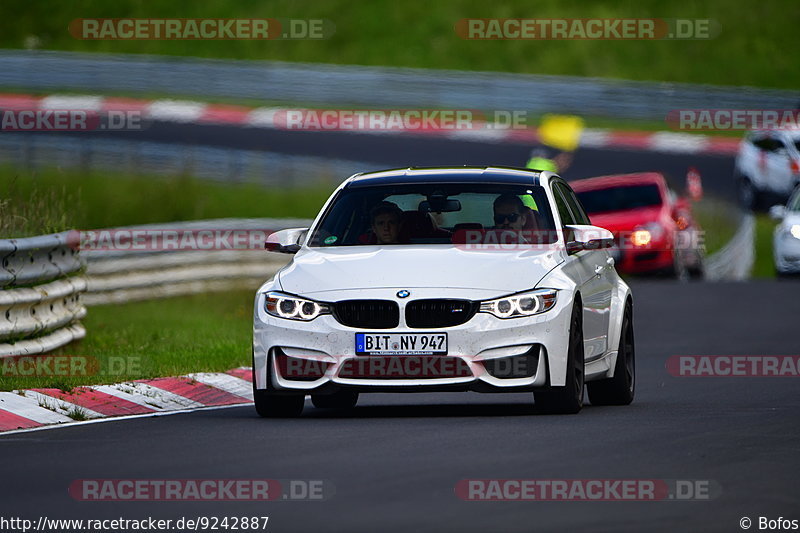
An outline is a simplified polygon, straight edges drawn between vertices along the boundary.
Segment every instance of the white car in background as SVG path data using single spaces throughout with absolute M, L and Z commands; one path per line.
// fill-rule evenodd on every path
M 466 391 L 491 392 L 532 392 L 537 410 L 550 413 L 577 413 L 582 407 L 585 381 L 593 405 L 625 405 L 633 401 L 635 380 L 632 294 L 618 275 L 607 249 L 614 243 L 611 231 L 592 226 L 569 185 L 554 173 L 504 168 L 464 167 L 460 168 L 414 168 L 358 174 L 345 181 L 331 196 L 310 228 L 287 229 L 270 235 L 268 250 L 295 254 L 291 262 L 257 290 L 254 312 L 253 377 L 256 411 L 266 417 L 300 415 L 307 394 L 316 407 L 351 408 L 363 392 Z M 384 224 L 397 224 L 396 240 L 388 240 Z M 494 206 L 501 194 L 510 203 L 504 212 Z
M 742 141 L 735 162 L 735 177 L 738 183 L 740 201 L 744 207 L 755 210 L 771 204 L 768 200 L 773 199 L 784 202 L 800 182 L 800 129 L 785 129 L 781 130 L 761 130 L 749 132 Z
M 770 215 L 780 222 L 774 230 L 773 245 L 774 262 L 777 274 L 782 276 L 794 274 L 800 274 L 800 186 L 795 189 L 785 206 L 779 205 L 773 206 L 770 210 Z

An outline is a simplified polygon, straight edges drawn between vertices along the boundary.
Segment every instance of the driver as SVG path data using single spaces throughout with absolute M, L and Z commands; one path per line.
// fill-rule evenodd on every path
M 377 240 L 377 244 L 399 244 L 398 238 L 403 211 L 395 204 L 391 202 L 383 201 L 372 208 L 370 213 L 371 229 Z
M 493 205 L 495 229 L 502 229 L 519 231 L 525 227 L 527 222 L 527 217 L 530 212 L 523 202 L 518 196 L 511 194 L 502 194 L 495 199 Z

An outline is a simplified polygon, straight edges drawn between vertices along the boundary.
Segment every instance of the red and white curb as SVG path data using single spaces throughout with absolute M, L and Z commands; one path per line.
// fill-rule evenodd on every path
M 76 387 L 69 392 L 49 388 L 0 392 L 0 432 L 30 429 L 56 424 L 75 424 L 77 420 L 90 420 L 137 415 L 143 416 L 185 411 L 211 407 L 232 406 L 251 403 L 253 399 L 251 368 L 241 367 L 222 373 L 194 373 L 183 376 L 159 378 L 114 384 Z
M 125 111 L 134 111 L 142 114 L 143 119 L 191 124 L 211 124 L 272 129 L 285 129 L 276 116 L 289 109 L 303 112 L 312 111 L 300 108 L 272 107 L 255 108 L 243 106 L 214 104 L 192 101 L 162 99 L 156 100 L 96 96 L 66 95 L 37 96 L 20 94 L 0 94 L 0 110 L 16 111 L 31 110 L 83 110 L 92 112 Z M 678 153 L 731 155 L 737 152 L 740 140 L 735 138 L 666 131 L 658 132 L 624 131 L 597 129 L 584 129 L 579 146 L 586 148 L 605 148 Z M 455 130 L 447 128 L 430 128 L 415 130 L 345 130 L 353 133 L 391 135 L 429 135 L 457 139 L 497 143 L 533 144 L 539 140 L 535 129 L 520 129 L 494 128 L 490 123 L 483 127 L 466 130 Z

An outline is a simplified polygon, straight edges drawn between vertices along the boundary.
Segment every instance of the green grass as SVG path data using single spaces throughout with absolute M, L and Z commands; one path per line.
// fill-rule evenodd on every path
M 15 369 L 0 359 L 0 390 L 44 387 L 68 390 L 78 385 L 113 383 L 129 380 L 186 374 L 191 372 L 222 371 L 244 365 L 249 366 L 251 360 L 253 291 L 240 290 L 230 292 L 196 295 L 133 303 L 92 307 L 83 322 L 88 332 L 84 339 L 57 350 L 54 354 L 84 356 L 89 363 L 85 365 L 87 375 L 54 376 L 26 377 L 15 375 Z
M 701 201 L 693 204 L 692 209 L 695 218 L 704 232 L 704 239 L 707 255 L 713 254 L 727 244 L 734 235 L 738 226 L 738 217 L 736 213 L 736 208 L 729 203 L 707 197 Z
M 774 278 L 776 274 L 773 255 L 773 233 L 777 223 L 765 214 L 756 214 L 755 237 L 755 259 L 752 274 L 753 278 Z
M 114 173 L 67 171 L 52 169 L 41 171 L 21 170 L 6 166 L 0 169 L 0 238 L 21 237 L 73 229 L 87 229 L 186 220 L 232 217 L 314 217 L 337 184 L 323 182 L 304 188 L 267 188 L 255 183 L 225 184 L 183 176 L 175 177 L 126 175 Z
M 35 43 L 38 48 L 91 52 L 184 55 L 221 58 L 256 59 L 494 71 L 736 85 L 744 85 L 796 89 L 800 75 L 795 63 L 796 29 L 800 24 L 800 11 L 791 0 L 766 0 L 756 3 L 739 0 L 678 0 L 667 3 L 660 0 L 629 0 L 617 1 L 541 0 L 533 4 L 526 0 L 507 0 L 489 3 L 479 0 L 404 3 L 391 0 L 348 2 L 341 0 L 290 0 L 222 2 L 210 0 L 177 3 L 164 0 L 119 0 L 113 3 L 100 0 L 78 0 L 73 2 L 5 0 L 0 48 L 24 48 Z M 93 41 L 73 39 L 66 29 L 71 19 L 92 17 L 197 18 L 203 17 L 278 18 L 319 18 L 333 21 L 337 32 L 328 40 L 259 41 L 255 40 L 208 41 Z M 713 19 L 722 27 L 716 39 L 671 41 L 540 41 L 518 40 L 494 41 L 462 40 L 453 29 L 459 18 L 541 18 L 658 18 Z

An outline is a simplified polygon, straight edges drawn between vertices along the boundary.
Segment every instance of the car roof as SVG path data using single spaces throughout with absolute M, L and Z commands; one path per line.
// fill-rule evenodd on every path
M 666 184 L 666 181 L 662 174 L 655 172 L 644 172 L 640 173 L 635 173 L 601 176 L 568 182 L 575 192 L 593 190 L 615 187 L 650 184 Z
M 345 187 L 352 188 L 383 185 L 409 184 L 430 182 L 435 183 L 493 183 L 535 185 L 545 185 L 552 173 L 512 167 L 496 167 L 465 166 L 461 167 L 411 167 L 356 174 L 348 180 Z

